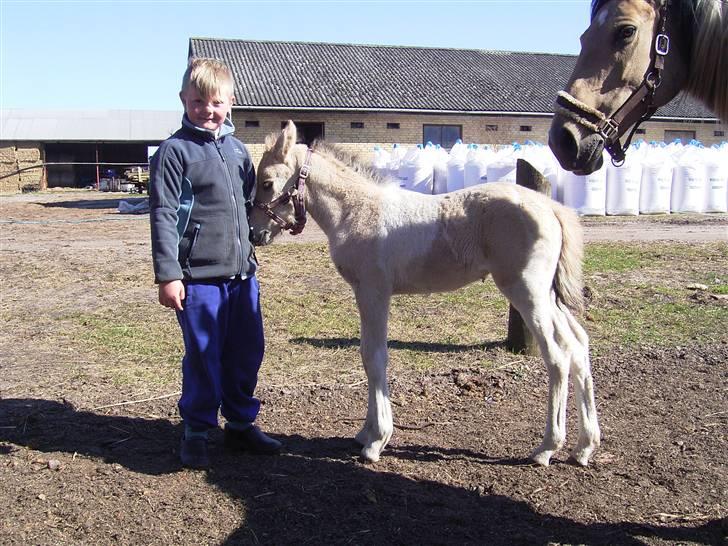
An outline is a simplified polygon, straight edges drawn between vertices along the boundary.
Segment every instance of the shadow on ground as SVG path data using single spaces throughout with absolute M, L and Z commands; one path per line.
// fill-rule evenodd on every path
M 124 198 L 94 199 L 83 199 L 64 201 L 39 203 L 44 207 L 49 208 L 81 209 L 90 210 L 102 210 L 109 209 L 118 210 L 120 201 L 125 201 L 130 204 L 135 205 L 147 200 L 147 197 L 126 197 Z
M 553 543 L 620 544 L 643 544 L 641 537 L 677 542 L 720 543 L 722 533 L 720 520 L 709 521 L 699 527 L 651 526 L 628 522 L 586 523 L 535 512 L 530 504 L 504 496 L 473 491 L 433 481 L 412 479 L 395 473 L 378 472 L 375 466 L 366 466 L 357 461 L 352 440 L 333 437 L 305 438 L 299 435 L 277 436 L 286 443 L 287 451 L 278 457 L 233 456 L 219 450 L 219 434 L 214 435 L 213 468 L 206 473 L 207 482 L 245 505 L 246 523 L 228 537 L 226 544 L 418 544 L 542 544 Z M 103 415 L 76 410 L 70 405 L 40 399 L 0 399 L 0 455 L 22 446 L 43 452 L 79 453 L 122 465 L 134 472 L 157 475 L 179 471 L 175 451 L 180 430 L 168 421 Z M 387 456 L 417 460 L 432 457 L 467 457 L 480 464 L 494 464 L 485 456 L 462 449 L 454 453 L 431 446 L 413 446 L 407 449 L 392 449 Z M 497 464 L 520 464 L 520 461 L 501 461 Z
M 496 341 L 484 343 L 468 344 L 455 344 L 420 342 L 407 342 L 389 339 L 387 342 L 388 349 L 419 351 L 442 353 L 449 353 L 470 352 L 474 350 L 491 351 L 500 348 L 506 348 L 506 341 Z M 355 337 L 349 338 L 320 338 L 298 337 L 289 341 L 294 344 L 306 344 L 316 348 L 337 349 L 342 349 L 354 347 L 359 347 L 361 342 L 360 338 Z

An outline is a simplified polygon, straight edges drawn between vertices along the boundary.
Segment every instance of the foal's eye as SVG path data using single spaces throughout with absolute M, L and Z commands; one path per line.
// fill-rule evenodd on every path
M 637 29 L 635 26 L 631 25 L 621 27 L 618 31 L 618 37 L 620 41 L 628 41 L 632 39 L 636 35 Z

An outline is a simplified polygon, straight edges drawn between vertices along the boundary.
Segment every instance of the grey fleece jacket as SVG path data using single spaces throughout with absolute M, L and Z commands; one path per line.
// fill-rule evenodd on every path
M 212 132 L 193 126 L 185 114 L 180 129 L 161 144 L 150 165 L 150 213 L 152 256 L 156 283 L 174 280 L 213 280 L 230 278 L 239 275 L 244 278 L 251 276 L 256 272 L 256 261 L 249 235 L 246 205 L 252 201 L 255 182 L 255 170 L 245 145 L 233 136 L 234 127 L 229 118 L 220 129 L 217 139 Z

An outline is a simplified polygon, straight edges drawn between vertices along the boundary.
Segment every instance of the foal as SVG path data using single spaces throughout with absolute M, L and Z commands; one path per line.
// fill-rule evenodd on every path
M 538 193 L 512 184 L 489 183 L 444 195 L 423 195 L 372 182 L 370 175 L 334 146 L 320 144 L 312 153 L 296 143 L 296 129 L 291 121 L 277 137 L 270 136 L 258 169 L 256 206 L 250 219 L 255 244 L 268 244 L 283 229 L 302 230 L 302 207 L 306 208 L 328 238 L 330 253 L 337 270 L 353 289 L 361 319 L 361 355 L 369 384 L 368 410 L 364 426 L 356 436 L 365 460 L 376 462 L 394 432 L 387 382 L 387 324 L 391 297 L 395 294 L 451 291 L 491 274 L 497 287 L 518 310 L 537 340 L 549 373 L 548 411 L 544 439 L 530 457 L 544 467 L 566 439 L 566 412 L 569 371 L 573 373 L 579 428 L 579 435 L 571 457 L 579 464 L 586 466 L 600 439 L 588 353 L 588 336 L 573 314 L 582 307 L 581 261 L 582 255 L 581 227 L 575 213 Z M 299 177 L 304 167 L 305 189 Z

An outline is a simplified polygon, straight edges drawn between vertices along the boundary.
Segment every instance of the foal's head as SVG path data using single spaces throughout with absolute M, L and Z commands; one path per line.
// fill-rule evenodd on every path
M 581 51 L 565 91 L 575 100 L 574 117 L 557 108 L 549 135 L 549 144 L 564 169 L 580 174 L 587 174 L 601 168 L 604 138 L 577 120 L 575 116 L 590 122 L 600 118 L 599 112 L 608 118 L 623 105 L 651 71 L 655 52 L 655 40 L 660 31 L 660 6 L 664 0 L 594 0 L 591 24 L 581 37 Z M 672 0 L 673 7 L 667 12 L 665 34 L 669 36 L 669 51 L 652 102 L 655 107 L 668 103 L 686 83 L 688 50 L 681 40 L 684 33 L 680 26 L 685 18 L 677 15 L 677 6 L 683 0 Z
M 266 149 L 258 165 L 255 198 L 256 206 L 250 211 L 249 222 L 252 232 L 253 242 L 258 245 L 264 245 L 272 242 L 273 238 L 282 231 L 282 226 L 276 222 L 258 206 L 271 204 L 270 208 L 278 217 L 287 222 L 293 222 L 294 216 L 294 208 L 291 198 L 285 198 L 276 203 L 277 199 L 286 194 L 295 182 L 297 173 L 295 159 L 292 151 L 297 139 L 297 130 L 292 121 L 288 121 L 281 133 L 269 135 L 266 139 Z

